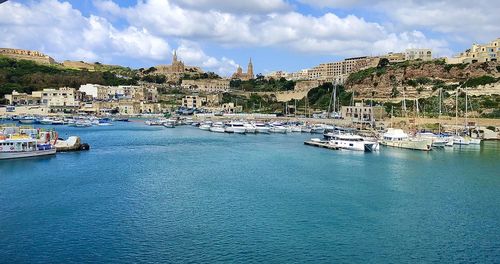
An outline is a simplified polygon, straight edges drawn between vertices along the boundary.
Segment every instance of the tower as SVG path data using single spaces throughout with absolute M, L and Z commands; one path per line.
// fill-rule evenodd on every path
M 173 65 L 176 61 L 177 63 L 177 57 L 176 50 L 174 50 L 173 59 L 173 63 L 172 63 Z
M 248 65 L 247 72 L 247 76 L 249 79 L 253 79 L 254 77 L 253 68 L 252 59 L 250 58 Z

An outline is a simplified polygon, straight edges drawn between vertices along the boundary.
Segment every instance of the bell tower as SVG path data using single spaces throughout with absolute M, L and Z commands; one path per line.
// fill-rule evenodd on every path
M 250 58 L 248 65 L 247 71 L 247 75 L 249 79 L 253 79 L 254 78 L 254 74 L 253 69 L 252 59 Z

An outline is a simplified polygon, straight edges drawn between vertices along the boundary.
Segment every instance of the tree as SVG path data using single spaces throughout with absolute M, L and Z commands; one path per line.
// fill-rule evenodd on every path
M 380 59 L 378 64 L 377 67 L 378 68 L 383 68 L 390 64 L 389 60 L 387 58 L 383 58 L 381 59 Z

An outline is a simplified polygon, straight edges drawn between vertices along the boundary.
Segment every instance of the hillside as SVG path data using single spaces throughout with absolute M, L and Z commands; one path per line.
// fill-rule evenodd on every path
M 104 71 L 93 71 L 69 69 L 60 65 L 43 65 L 32 61 L 24 60 L 18 60 L 0 56 L 0 99 L 3 99 L 5 94 L 8 94 L 15 90 L 19 92 L 25 92 L 30 93 L 31 91 L 40 90 L 44 88 L 71 87 L 77 88 L 82 84 L 92 83 L 106 85 L 129 85 L 138 83 L 136 78 L 125 78 L 117 77 L 117 74 L 112 72 L 112 69 L 103 67 Z
M 370 68 L 351 74 L 346 82 L 346 89 L 355 91 L 358 96 L 368 98 L 388 99 L 392 98 L 401 97 L 404 90 L 406 97 L 429 97 L 440 88 L 450 91 L 462 85 L 468 86 L 471 90 L 478 89 L 485 85 L 495 85 L 500 83 L 500 64 L 497 62 L 467 64 L 447 65 L 441 59 L 428 62 L 417 61 L 411 62 L 409 61 L 387 65 L 383 67 Z M 481 90 L 474 91 L 476 95 L 482 95 Z M 484 94 L 492 94 L 491 90 L 484 92 Z

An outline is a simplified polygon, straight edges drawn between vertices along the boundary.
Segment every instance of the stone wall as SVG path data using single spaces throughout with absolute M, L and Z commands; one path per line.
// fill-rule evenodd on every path
M 19 49 L 4 48 L 0 48 L 0 55 L 15 59 L 24 60 L 28 60 L 43 64 L 54 64 L 56 63 L 54 59 L 49 56 L 42 53 L 38 51 L 25 50 Z

